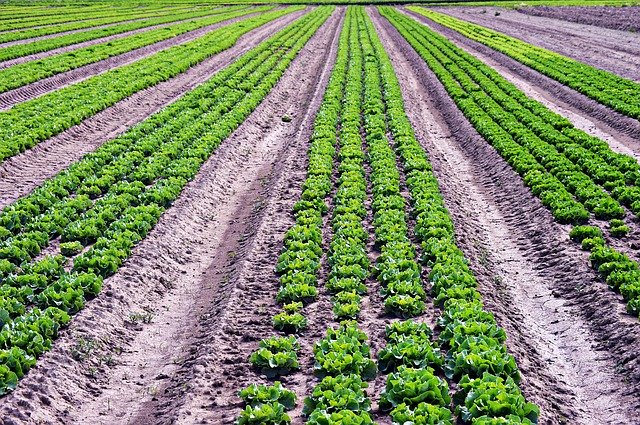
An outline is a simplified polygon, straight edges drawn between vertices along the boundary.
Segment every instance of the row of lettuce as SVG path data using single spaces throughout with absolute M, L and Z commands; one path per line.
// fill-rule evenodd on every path
M 504 330 L 498 327 L 492 314 L 483 309 L 475 279 L 455 242 L 452 225 L 424 150 L 419 146 L 406 115 L 397 78 L 364 8 L 349 6 L 340 39 L 337 60 L 319 112 L 309 151 L 309 168 L 300 202 L 295 205 L 296 225 L 286 234 L 278 268 L 282 290 L 298 276 L 311 283 L 317 297 L 318 273 L 322 266 L 322 213 L 330 211 L 332 235 L 327 257 L 325 288 L 333 296 L 335 320 L 343 322 L 327 329 L 326 336 L 314 345 L 315 373 L 319 380 L 309 397 L 305 398 L 302 412 L 309 424 L 372 424 L 374 415 L 389 413 L 394 424 L 418 423 L 453 424 L 456 416 L 461 422 L 482 424 L 537 423 L 538 408 L 525 400 L 518 386 L 520 376 L 515 361 L 506 351 Z M 238 424 L 285 424 L 292 421 L 286 411 L 294 408 L 296 396 L 276 381 L 274 385 L 252 385 L 238 393 L 247 405 L 239 417 Z M 295 336 L 277 336 L 263 340 L 250 359 L 260 372 L 271 378 L 297 370 L 300 345 Z M 386 345 L 378 351 L 375 363 L 367 336 L 358 326 L 359 301 L 374 277 L 380 285 L 384 305 L 368 307 L 384 309 L 390 322 L 386 329 Z M 379 373 L 389 374 L 379 400 L 379 411 L 374 413 L 367 383 Z M 440 314 L 437 338 L 424 320 L 428 289 Z M 370 262 L 366 249 L 369 236 L 363 232 L 363 220 L 372 220 L 377 259 Z M 310 300 L 303 291 L 294 299 L 277 298 L 280 303 L 297 302 L 297 315 Z M 430 271 L 427 285 L 423 285 L 414 242 L 419 242 L 423 266 Z M 335 194 L 329 208 L 326 201 L 332 192 L 332 164 L 335 158 Z M 353 301 L 353 315 L 345 314 L 343 307 L 345 298 Z M 409 191 L 410 205 L 402 195 L 403 183 Z M 371 196 L 370 213 L 367 208 L 366 196 Z M 411 217 L 415 222 L 415 229 L 408 228 Z M 285 311 L 293 308 L 294 304 L 285 304 Z M 290 327 L 289 333 L 304 331 Z
M 163 50 L 156 54 L 124 66 L 117 68 L 17 105 L 6 111 L 0 112 L 0 161 L 22 152 L 53 136 L 62 132 L 133 94 L 174 77 L 210 57 L 233 46 L 241 36 L 267 23 L 293 12 L 301 10 L 304 6 L 292 6 L 266 12 L 226 26 L 211 32 L 195 40 Z M 245 10 L 231 13 L 247 13 Z
M 112 8 L 107 8 L 103 7 L 95 8 L 89 7 L 85 9 L 71 8 L 72 9 L 61 10 L 57 13 L 52 15 L 18 16 L 0 21 L 0 31 L 8 31 L 46 25 L 52 25 L 84 19 L 91 19 L 115 16 L 119 14 L 129 14 L 140 13 L 140 11 L 127 6 L 121 7 L 116 6 Z M 150 9 L 158 11 L 159 7 L 154 7 Z
M 117 8 L 113 8 L 106 14 L 102 11 L 96 11 L 89 8 L 82 12 L 83 19 L 79 19 L 75 16 L 62 12 L 65 16 L 62 22 L 43 24 L 39 17 L 31 18 L 31 22 L 6 21 L 7 26 L 13 26 L 11 30 L 4 30 L 0 35 L 0 43 L 16 42 L 22 40 L 53 35 L 64 32 L 79 31 L 96 27 L 111 25 L 128 21 L 155 17 L 178 13 L 191 8 L 190 6 L 155 6 L 125 10 Z
M 0 211 L 0 265 L 2 276 L 0 288 L 0 393 L 5 393 L 15 388 L 17 381 L 34 364 L 36 358 L 49 349 L 58 332 L 83 305 L 100 291 L 103 279 L 115 273 L 132 252 L 133 247 L 145 237 L 221 142 L 242 123 L 272 89 L 293 59 L 330 12 L 323 8 L 306 15 L 240 57 L 232 64 L 170 106 L 112 140 L 45 183 L 28 195 Z M 52 255 L 57 249 L 52 243 L 60 239 L 60 251 L 68 256 Z
M 584 224 L 590 220 L 609 220 L 608 230 L 611 237 L 623 237 L 630 229 L 623 219 L 629 219 L 628 208 L 638 217 L 640 213 L 640 165 L 633 157 L 613 152 L 606 143 L 575 128 L 567 119 L 552 112 L 541 104 L 529 98 L 493 69 L 456 46 L 446 38 L 395 9 L 384 7 L 380 11 L 396 28 L 426 62 L 459 108 L 473 126 L 497 151 L 522 178 L 524 182 L 560 223 Z M 592 249 L 592 259 L 604 254 L 606 266 L 592 260 L 592 264 L 611 286 L 620 291 L 627 302 L 628 312 L 637 315 L 640 311 L 640 283 L 637 279 L 640 268 L 637 263 L 624 254 L 607 245 L 605 237 L 594 240 L 594 246 L 585 245 L 585 249 Z
M 85 31 L 73 32 L 55 37 L 34 40 L 30 42 L 15 44 L 4 47 L 0 46 L 0 62 L 6 61 L 17 58 L 94 40 L 142 29 L 153 26 L 168 24 L 174 22 L 181 21 L 233 10 L 234 9 L 238 10 L 242 7 L 219 8 L 207 8 L 191 10 L 175 10 L 165 14 L 148 16 L 141 19 L 136 19 L 130 22 L 118 23 L 103 28 L 91 29 Z
M 227 9 L 220 9 L 216 11 L 200 12 L 203 17 L 187 20 L 189 14 L 183 15 L 182 19 L 187 22 L 179 22 L 174 25 L 161 27 L 122 38 L 46 57 L 36 61 L 30 61 L 8 67 L 0 71 L 0 94 L 52 76 L 113 57 L 178 36 L 182 34 L 255 12 L 263 12 L 273 7 L 261 7 L 254 10 L 241 7 L 231 7 Z M 12 50 L 28 45 L 21 45 L 7 48 Z M 51 43 L 51 39 L 35 43 Z
M 529 44 L 517 38 L 511 37 L 497 31 L 430 10 L 415 6 L 407 8 L 436 22 L 503 53 L 551 78 L 556 80 L 597 101 L 623 114 L 636 119 L 640 119 L 640 84 L 632 80 L 623 78 L 613 73 L 602 70 L 543 48 Z

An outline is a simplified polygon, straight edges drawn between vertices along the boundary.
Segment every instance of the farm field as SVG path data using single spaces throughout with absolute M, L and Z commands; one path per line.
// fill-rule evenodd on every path
M 486 424 L 637 424 L 640 412 L 640 46 L 638 6 L 462 5 L 233 4 L 176 2 L 0 5 L 0 424 Z

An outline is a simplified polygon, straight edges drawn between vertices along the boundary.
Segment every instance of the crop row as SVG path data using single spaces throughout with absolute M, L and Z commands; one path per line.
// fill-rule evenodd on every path
M 338 57 L 345 62 L 346 80 L 343 89 L 337 143 L 339 147 L 337 191 L 334 198 L 332 223 L 333 237 L 329 252 L 329 277 L 325 283 L 327 290 L 333 294 L 334 318 L 339 321 L 348 318 L 355 319 L 359 316 L 361 296 L 367 293 L 366 280 L 371 269 L 366 247 L 369 236 L 362 223 L 368 216 L 366 201 L 368 196 L 364 152 L 362 120 L 365 109 L 363 98 L 365 91 L 364 83 L 365 59 L 360 41 L 360 30 L 358 20 L 358 9 L 349 6 L 346 13 Z M 328 327 L 325 337 L 313 344 L 314 373 L 320 380 L 305 400 L 303 412 L 309 424 L 342 423 L 373 424 L 370 413 L 371 401 L 365 391 L 368 385 L 365 381 L 372 380 L 377 374 L 377 367 L 372 358 L 367 336 L 358 326 L 354 319 L 340 322 L 338 328 Z
M 7 32 L 0 33 L 0 43 L 4 43 L 55 34 L 68 31 L 73 31 L 96 27 L 104 25 L 110 25 L 132 20 L 164 16 L 176 13 L 181 13 L 182 11 L 192 9 L 191 7 L 179 6 L 175 7 L 168 7 L 157 9 L 153 8 L 149 9 L 139 10 L 132 13 L 121 13 L 114 16 L 99 18 L 84 19 L 65 23 L 40 26 Z
M 57 37 L 34 41 L 30 43 L 19 44 L 7 47 L 0 47 L 0 61 L 4 61 L 51 50 L 92 40 L 124 33 L 143 28 L 211 15 L 239 10 L 244 6 L 237 6 L 235 7 L 230 7 L 185 11 L 177 11 L 167 16 L 152 17 L 148 18 L 102 28 L 64 35 Z
M 590 210 L 597 219 L 611 219 L 610 227 L 615 233 L 626 228 L 621 220 L 626 212 L 621 204 L 627 205 L 637 214 L 640 206 L 638 185 L 639 165 L 633 158 L 612 152 L 606 143 L 574 128 L 566 119 L 553 113 L 540 104 L 528 98 L 492 69 L 458 48 L 445 38 L 393 9 L 383 8 L 382 12 L 422 57 L 434 72 L 456 104 L 475 128 L 523 178 L 524 182 L 560 223 L 579 223 L 588 220 Z M 637 283 L 632 291 L 626 291 L 629 311 L 637 315 Z M 623 272 L 629 263 L 636 264 L 622 253 L 616 253 L 626 260 L 612 263 L 613 270 Z
M 457 383 L 454 396 L 457 416 L 464 422 L 483 423 L 536 423 L 538 411 L 536 406 L 526 402 L 517 385 L 520 378 L 514 358 L 506 352 L 504 331 L 498 327 L 492 315 L 483 309 L 475 280 L 454 240 L 453 225 L 444 205 L 426 156 L 416 140 L 405 113 L 398 83 L 390 62 L 363 8 L 348 7 L 340 42 L 337 61 L 318 116 L 310 150 L 310 170 L 321 161 L 322 174 L 308 174 L 301 201 L 295 205 L 298 233 L 287 232 L 278 267 L 283 289 L 294 275 L 304 275 L 315 287 L 322 254 L 322 212 L 329 210 L 324 201 L 331 191 L 332 142 L 339 144 L 337 189 L 333 207 L 332 227 L 334 231 L 328 260 L 330 271 L 326 286 L 330 293 L 336 284 L 336 264 L 357 271 L 356 276 L 349 274 L 338 292 L 358 296 L 366 291 L 365 280 L 369 270 L 364 243 L 369 236 L 361 233 L 362 221 L 367 215 L 364 201 L 367 194 L 363 161 L 369 162 L 374 232 L 381 253 L 373 270 L 382 285 L 386 311 L 390 316 L 411 317 L 420 315 L 425 308 L 426 294 L 421 282 L 420 265 L 415 261 L 416 252 L 410 239 L 396 156 L 386 135 L 391 134 L 406 176 L 416 225 L 415 233 L 423 248 L 425 264 L 429 269 L 430 290 L 442 312 L 440 338 L 434 341 L 432 329 L 416 321 L 394 322 L 387 328 L 388 345 L 377 353 L 378 365 L 372 360 L 366 334 L 359 329 L 355 321 L 346 321 L 327 329 L 326 336 L 314 345 L 314 373 L 321 379 L 304 403 L 303 413 L 311 424 L 353 423 L 372 424 L 371 400 L 366 393 L 367 381 L 374 378 L 379 370 L 390 375 L 380 401 L 380 409 L 391 412 L 393 424 L 418 423 L 452 424 L 451 399 L 445 375 Z M 238 423 L 287 423 L 291 420 L 284 411 L 294 407 L 295 395 L 276 382 L 275 386 L 253 385 L 239 393 L 247 405 Z M 299 345 L 293 336 L 265 339 L 250 360 L 270 377 L 297 369 Z M 346 317 L 334 305 L 336 320 Z M 282 315 L 294 310 L 294 304 L 287 304 Z M 312 216 L 313 220 L 300 222 L 300 217 Z M 338 250 L 334 249 L 335 242 L 346 244 Z M 309 187 L 322 187 L 311 195 Z M 262 401 L 249 403 L 249 397 Z M 325 147 L 318 151 L 318 140 Z M 285 262 L 294 266 L 283 268 Z
M 421 267 L 416 261 L 416 251 L 410 238 L 405 198 L 401 194 L 401 176 L 398 168 L 396 154 L 390 145 L 387 108 L 382 79 L 390 77 L 382 74 L 380 65 L 385 53 L 370 22 L 363 9 L 359 9 L 360 41 L 363 53 L 369 59 L 365 66 L 365 110 L 363 118 L 372 185 L 375 240 L 380 252 L 373 271 L 381 285 L 385 311 L 388 315 L 406 318 L 418 318 L 425 310 L 426 293 L 421 279 Z M 449 388 L 444 380 L 435 376 L 433 366 L 442 363 L 442 357 L 437 346 L 431 340 L 432 332 L 426 324 L 411 320 L 391 322 L 386 329 L 387 344 L 376 353 L 379 373 L 389 374 L 384 390 L 380 396 L 379 405 L 381 412 L 389 412 L 394 425 L 409 423 L 428 423 L 451 424 Z
M 359 311 L 359 297 L 366 289 L 364 283 L 369 267 L 364 245 L 368 237 L 362 225 L 365 214 L 366 186 L 360 133 L 361 123 L 363 58 L 358 46 L 358 30 L 353 16 L 354 10 L 348 9 L 340 37 L 337 58 L 322 104 L 316 118 L 309 153 L 309 166 L 300 201 L 295 205 L 296 223 L 285 236 L 284 245 L 277 269 L 280 275 L 281 287 L 279 294 L 291 285 L 294 278 L 302 276 L 315 289 L 322 251 L 322 214 L 328 211 L 325 200 L 332 191 L 333 160 L 338 146 L 336 192 L 334 198 L 331 225 L 334 230 L 328 256 L 329 275 L 326 283 L 328 291 L 333 294 L 334 314 L 338 320 L 347 317 L 356 317 Z M 304 403 L 303 413 L 311 424 L 340 423 L 355 423 L 369 424 L 373 421 L 367 412 L 372 403 L 363 391 L 368 385 L 362 381 L 376 376 L 376 367 L 371 357 L 366 335 L 358 329 L 356 321 L 345 321 L 337 328 L 328 328 L 326 336 L 314 345 L 315 373 L 321 380 Z M 288 393 L 276 382 L 274 386 L 254 385 L 240 392 L 240 397 L 248 404 L 238 419 L 239 424 L 282 424 L 291 422 L 284 410 L 294 407 L 283 403 L 296 396 Z M 277 344 L 286 350 L 276 351 L 274 339 L 263 340 L 251 359 L 252 363 L 269 376 L 284 370 L 264 369 L 268 358 L 277 368 L 297 360 L 297 350 L 292 339 L 280 337 Z M 260 403 L 251 403 L 247 401 L 247 392 L 264 394 Z M 288 304 L 284 306 L 285 313 L 295 304 Z M 307 302 L 311 300 L 303 296 L 297 299 Z M 266 353 L 264 347 L 271 345 L 270 352 Z M 285 368 L 284 373 L 294 369 Z
M 4 209 L 0 215 L 0 221 L 8 226 L 0 229 L 3 234 L 2 263 L 4 276 L 0 290 L 0 316 L 4 322 L 0 335 L 0 391 L 4 393 L 15 387 L 17 381 L 44 351 L 49 349 L 58 329 L 69 321 L 69 316 L 81 308 L 86 299 L 98 293 L 104 277 L 112 275 L 131 254 L 133 248 L 147 234 L 189 181 L 193 179 L 202 164 L 228 135 L 243 122 L 268 93 L 306 42 L 328 16 L 328 8 L 320 8 L 285 28 L 170 106 L 85 157 L 29 195 Z M 29 261 L 58 236 L 67 245 L 63 248 L 73 259 L 66 260 L 58 255 L 49 255 Z M 22 260 L 15 254 L 25 247 L 29 258 Z M 17 249 L 4 251 L 9 246 Z
M 141 13 L 130 7 L 111 7 L 109 8 L 101 8 L 94 10 L 90 9 L 86 11 L 80 10 L 73 10 L 68 13 L 64 13 L 52 16 L 36 17 L 22 17 L 0 21 L 0 31 L 7 31 L 32 27 L 65 23 L 80 20 L 87 20 L 97 18 L 113 17 L 119 15 L 133 15 Z
M 90 12 L 103 10 L 107 7 L 106 5 L 90 6 L 74 6 L 48 7 L 43 5 L 27 7 L 22 6 L 11 6 L 4 4 L 0 11 L 0 21 L 6 21 L 24 18 L 31 18 L 44 17 L 78 12 L 86 9 L 87 12 Z
M 358 32 L 355 21 L 352 17 L 352 9 L 346 13 L 344 33 L 348 43 L 338 54 L 347 56 L 346 81 L 344 86 L 339 131 L 337 140 L 338 148 L 338 178 L 336 184 L 337 188 L 333 201 L 331 224 L 333 233 L 328 255 L 329 275 L 324 287 L 333 295 L 334 315 L 337 320 L 356 319 L 360 312 L 361 296 L 367 293 L 365 282 L 369 274 L 370 265 L 366 247 L 369 236 L 364 227 L 363 222 L 368 214 L 365 205 L 367 197 L 367 185 L 364 166 L 364 155 L 361 138 L 362 86 L 363 59 L 358 49 Z
M 405 199 L 401 196 L 400 185 L 400 174 L 396 165 L 396 156 L 390 146 L 387 134 L 386 115 L 377 60 L 368 59 L 365 68 L 365 85 L 363 122 L 371 172 L 373 221 L 376 244 L 380 252 L 374 271 L 382 287 L 385 312 L 398 317 L 406 318 L 418 316 L 424 312 L 426 295 L 421 281 L 420 268 L 415 260 L 416 252 L 408 236 Z M 371 31 L 370 23 L 360 8 L 359 18 L 361 41 L 365 55 L 369 58 L 376 57 L 371 43 L 376 37 Z
M 256 12 L 263 12 L 273 8 L 268 6 L 255 9 L 241 8 L 231 8 L 227 10 L 223 10 L 218 14 L 210 12 L 207 16 L 170 26 L 156 29 L 100 44 L 74 50 L 34 61 L 27 62 L 9 67 L 0 71 L 0 93 L 15 89 L 36 81 L 131 51 L 149 45 L 178 36 L 185 33 L 230 19 Z
M 216 30 L 190 42 L 164 50 L 152 56 L 104 73 L 29 101 L 21 103 L 4 112 L 0 112 L 0 161 L 31 148 L 42 141 L 63 131 L 123 99 L 141 90 L 167 80 L 210 57 L 234 45 L 240 37 L 250 31 L 285 15 L 303 8 L 299 6 L 293 6 L 261 14 Z M 101 96 L 94 95 L 101 92 Z
M 413 11 L 460 33 L 465 36 L 501 52 L 551 78 L 556 80 L 601 103 L 625 115 L 635 118 L 640 120 L 640 84 L 632 80 L 623 78 L 613 73 L 605 71 L 540 47 L 532 45 L 521 40 L 482 26 L 471 23 L 440 13 L 418 7 L 408 7 Z
M 438 340 L 432 341 L 429 326 L 410 321 L 394 323 L 387 328 L 387 345 L 378 355 L 380 369 L 391 373 L 379 404 L 383 410 L 389 409 L 394 423 L 402 424 L 407 421 L 452 423 L 449 407 L 449 387 L 440 374 L 457 383 L 453 398 L 458 419 L 464 422 L 483 423 L 528 423 L 537 421 L 538 407 L 526 402 L 517 385 L 520 377 L 513 357 L 506 351 L 504 331 L 498 327 L 492 315 L 483 309 L 476 282 L 461 251 L 456 246 L 452 223 L 440 194 L 437 181 L 433 175 L 425 153 L 417 141 L 405 112 L 398 81 L 388 57 L 375 33 L 372 23 L 368 19 L 365 25 L 371 41 L 370 57 L 375 58 L 378 75 L 374 79 L 382 89 L 383 103 L 375 108 L 386 117 L 385 131 L 391 136 L 402 166 L 411 201 L 411 213 L 415 221 L 414 235 L 422 245 L 422 260 L 429 273 L 429 289 L 441 316 L 438 322 L 440 329 Z M 443 357 L 440 350 L 447 351 Z

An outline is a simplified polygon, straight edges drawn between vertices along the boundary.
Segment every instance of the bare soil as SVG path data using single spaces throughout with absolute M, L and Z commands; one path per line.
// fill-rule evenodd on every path
M 9 109 L 15 105 L 41 96 L 45 94 L 85 80 L 92 77 L 132 63 L 151 56 L 159 52 L 175 46 L 187 43 L 203 36 L 210 32 L 220 28 L 245 19 L 254 14 L 249 14 L 224 21 L 182 34 L 163 41 L 146 46 L 106 59 L 45 78 L 18 88 L 0 94 L 0 111 Z
M 548 18 L 526 15 L 510 9 L 487 7 L 474 8 L 470 7 L 449 7 L 445 8 L 433 8 L 435 10 L 487 27 L 588 64 L 636 81 L 640 81 L 640 34 L 620 31 L 580 24 Z
M 551 215 L 523 184 L 521 179 L 477 133 L 457 108 L 435 76 L 424 62 L 392 26 L 372 10 L 375 24 L 400 80 L 407 111 L 419 139 L 429 155 L 448 207 L 454 219 L 458 243 L 471 262 L 487 306 L 508 333 L 508 349 L 515 355 L 523 376 L 523 391 L 528 398 L 542 407 L 541 424 L 603 424 L 616 423 L 633 424 L 640 412 L 640 375 L 635 351 L 640 341 L 640 331 L 637 320 L 624 312 L 624 303 L 588 268 L 586 255 L 567 239 L 568 229 L 555 223 Z
M 273 333 L 270 318 L 277 309 L 275 302 L 278 281 L 273 271 L 284 233 L 293 222 L 291 211 L 305 176 L 306 152 L 314 118 L 335 59 L 339 24 L 345 11 L 340 8 L 308 43 L 267 98 L 220 147 L 146 239 L 136 248 L 133 256 L 115 276 L 107 280 L 102 293 L 77 315 L 51 352 L 44 355 L 15 392 L 3 399 L 0 414 L 7 423 L 190 423 L 232 423 L 241 407 L 235 393 L 246 384 L 262 380 L 249 367 L 247 359 L 259 339 Z M 310 316 L 310 342 L 315 341 L 326 328 L 322 313 Z M 305 370 L 288 378 L 286 384 L 304 394 L 309 373 Z M 77 355 L 88 343 L 92 347 L 86 355 Z M 294 119 L 287 123 L 280 118 L 286 114 Z
M 0 208 L 27 194 L 46 180 L 64 169 L 87 153 L 92 152 L 100 146 L 178 99 L 185 93 L 211 78 L 215 73 L 232 63 L 235 59 L 301 16 L 306 11 L 299 11 L 270 22 L 242 36 L 234 46 L 206 60 L 173 78 L 141 91 L 123 100 L 60 134 L 40 143 L 32 149 L 8 159 L 0 165 Z
M 583 24 L 625 31 L 636 32 L 640 32 L 640 6 L 633 6 L 616 7 L 610 6 L 556 6 L 552 7 L 546 6 L 541 6 L 525 7 L 527 6 L 516 9 L 521 13 L 534 16 L 546 17 Z
M 188 18 L 182 20 L 150 26 L 122 33 L 90 40 L 83 42 L 38 53 L 9 60 L 0 62 L 0 69 L 4 69 L 19 64 L 29 62 L 87 47 L 99 44 L 106 43 L 156 29 L 174 26 L 195 19 L 193 18 Z M 1 44 L 0 47 L 6 47 Z

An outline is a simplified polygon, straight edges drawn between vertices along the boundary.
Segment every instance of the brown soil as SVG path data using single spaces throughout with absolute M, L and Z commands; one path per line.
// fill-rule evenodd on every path
M 79 313 L 52 350 L 41 358 L 38 365 L 21 383 L 18 389 L 3 400 L 0 413 L 7 423 L 30 423 L 41 421 L 48 423 L 232 423 L 240 409 L 235 393 L 246 384 L 262 380 L 249 367 L 247 359 L 258 340 L 273 333 L 270 318 L 276 310 L 275 297 L 278 283 L 273 271 L 284 233 L 293 222 L 290 212 L 299 195 L 306 168 L 306 152 L 315 114 L 320 104 L 336 54 L 338 30 L 345 9 L 340 9 L 316 34 L 292 64 L 276 87 L 233 135 L 224 142 L 150 234 L 135 250 L 134 255 L 118 273 L 107 281 L 102 293 Z M 306 370 L 285 379 L 286 384 L 304 395 L 308 374 Z M 314 342 L 327 327 L 318 316 L 311 315 L 309 341 Z M 81 361 L 72 358 L 81 341 L 93 341 L 94 349 Z M 289 124 L 280 120 L 285 113 L 294 119 Z
M 407 111 L 419 139 L 429 155 L 448 207 L 454 219 L 459 244 L 470 260 L 486 304 L 509 335 L 508 348 L 516 357 L 523 376 L 522 388 L 527 397 L 541 406 L 541 424 L 583 424 L 634 423 L 640 411 L 640 369 L 634 352 L 640 341 L 638 321 L 625 313 L 622 299 L 603 284 L 587 266 L 586 254 L 568 240 L 567 229 L 555 223 L 549 213 L 523 184 L 521 179 L 475 131 L 457 108 L 435 76 L 424 62 L 388 22 L 372 11 L 376 26 L 393 63 L 401 83 Z
M 193 18 L 190 18 L 163 24 L 154 25 L 126 32 L 83 42 L 34 54 L 0 62 L 0 69 L 4 69 L 19 64 L 37 60 L 79 49 L 120 39 L 141 33 L 161 28 L 169 27 L 193 20 Z M 1 43 L 0 47 L 5 47 Z
M 242 36 L 234 46 L 208 59 L 171 79 L 141 91 L 123 100 L 64 132 L 39 144 L 32 149 L 4 161 L 0 166 L 0 208 L 27 194 L 42 183 L 82 157 L 141 121 L 180 98 L 185 92 L 191 90 L 234 61 L 235 59 L 301 16 L 306 11 L 300 11 L 285 16 L 262 26 Z
M 489 7 L 485 8 L 457 7 L 449 8 L 435 8 L 433 9 L 481 25 L 485 26 L 533 44 L 559 53 L 596 67 L 618 74 L 623 77 L 640 81 L 640 34 L 595 27 L 548 18 L 525 15 L 514 10 Z
M 195 30 L 146 46 L 106 59 L 61 73 L 0 94 L 0 111 L 7 110 L 15 105 L 41 96 L 47 93 L 60 89 L 122 66 L 130 64 L 153 55 L 163 50 L 192 41 L 203 36 L 212 31 L 217 29 L 245 19 L 254 14 L 249 14 L 224 21 Z
M 640 6 L 626 6 L 622 7 L 606 6 L 555 6 L 551 7 L 547 6 L 519 7 L 517 12 L 535 16 L 540 16 L 584 24 L 619 30 L 636 32 L 640 31 Z

